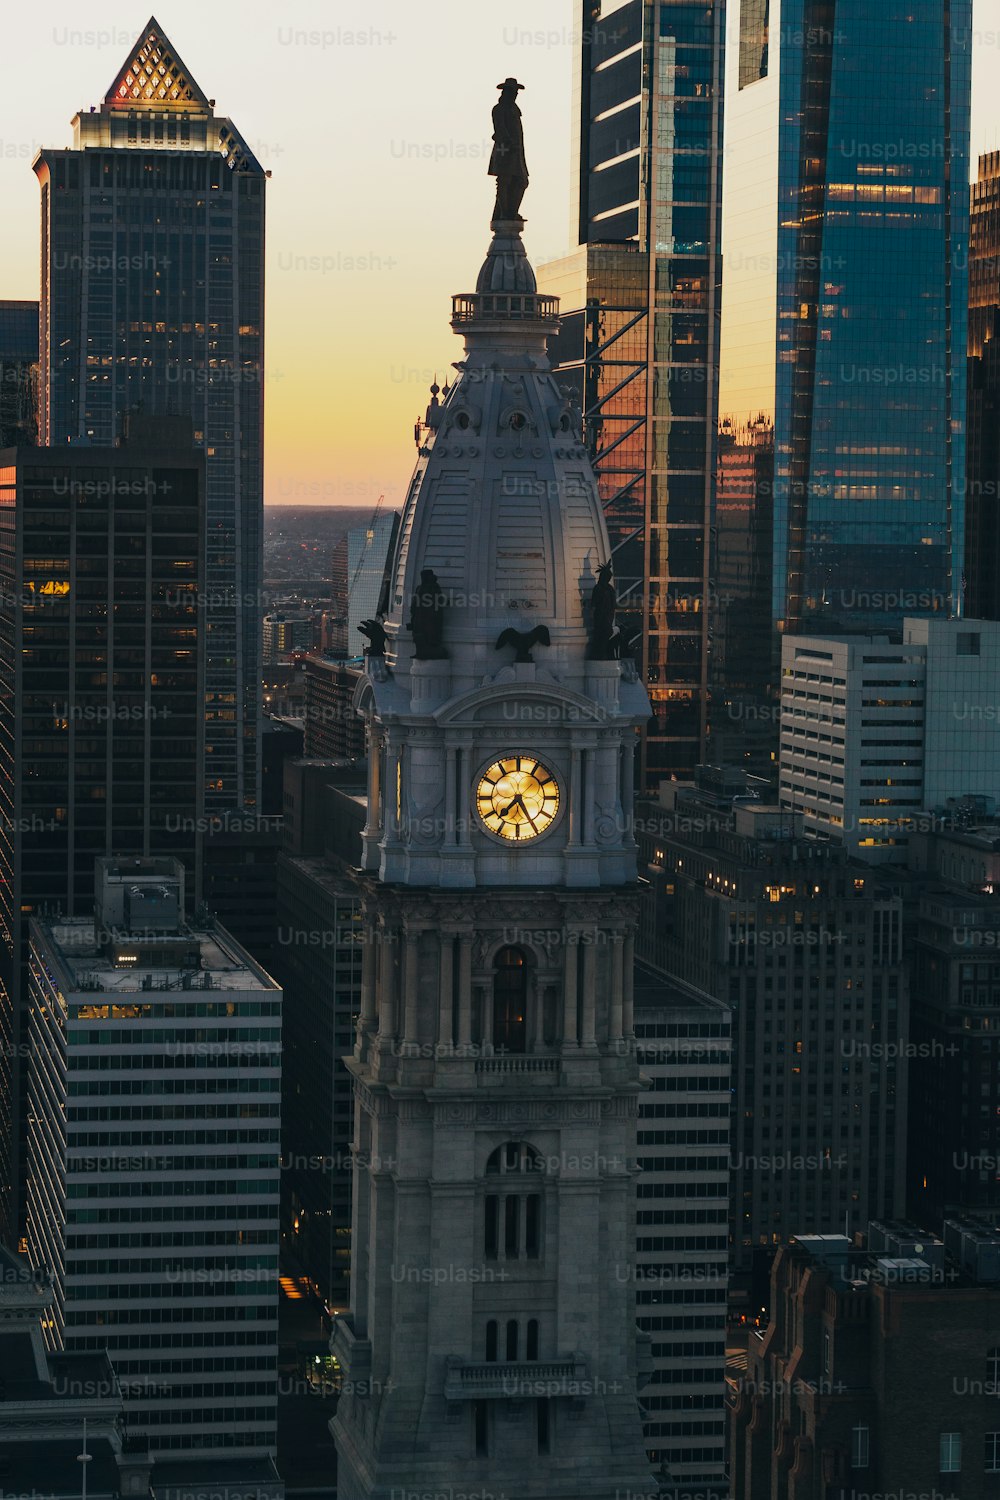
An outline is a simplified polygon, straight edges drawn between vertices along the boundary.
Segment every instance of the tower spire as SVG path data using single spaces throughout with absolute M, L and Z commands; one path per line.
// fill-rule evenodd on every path
M 513 171 L 502 118 L 520 86 L 507 79 L 495 119 L 493 239 L 474 292 L 455 299 L 453 324 L 467 348 L 445 401 L 434 387 L 390 566 L 384 659 L 372 658 L 354 699 L 369 731 L 368 799 L 361 872 L 364 973 L 355 1054 L 345 1061 L 356 1082 L 351 1311 L 335 1320 L 332 1346 L 345 1380 L 334 1423 L 340 1489 L 352 1500 L 381 1500 L 393 1493 L 500 1492 L 528 1500 L 605 1500 L 652 1490 L 636 1395 L 641 1381 L 632 1278 L 635 1215 L 632 1173 L 639 1080 L 633 1029 L 632 966 L 637 852 L 631 823 L 633 746 L 651 707 L 633 666 L 612 656 L 613 594 L 594 610 L 594 580 L 611 555 L 601 504 L 575 409 L 550 372 L 545 338 L 557 328 L 557 298 L 540 296 L 521 239 L 520 199 L 528 180 L 521 150 Z
M 105 96 L 104 106 L 115 108 L 188 108 L 195 106 L 210 108 L 211 102 L 195 81 L 155 17 L 151 16 L 132 48 L 126 61 Z

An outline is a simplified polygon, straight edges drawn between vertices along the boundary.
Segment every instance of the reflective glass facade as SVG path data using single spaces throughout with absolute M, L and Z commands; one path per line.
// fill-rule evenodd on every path
M 97 112 L 76 116 L 73 150 L 43 150 L 35 161 L 42 197 L 41 442 L 52 445 L 79 438 L 111 444 L 128 409 L 190 417 L 207 461 L 206 600 L 206 799 L 210 809 L 256 804 L 258 794 L 263 470 L 263 258 L 265 174 L 228 120 L 222 119 L 184 71 L 166 39 L 151 30 Z M 166 67 L 170 85 L 154 86 Z M 142 86 L 149 70 L 155 84 Z
M 961 603 L 966 418 L 965 309 L 967 271 L 971 0 L 879 0 L 770 0 L 764 76 L 754 76 L 748 60 L 760 23 L 760 0 L 743 0 L 740 19 L 741 69 L 727 102 L 724 306 L 720 417 L 735 432 L 760 416 L 774 428 L 773 521 L 770 614 L 777 631 L 896 630 L 905 614 L 951 614 Z M 774 641 L 760 646 L 773 665 Z
M 978 180 L 972 185 L 969 268 L 969 423 L 967 463 L 966 606 L 970 618 L 1000 620 L 1000 373 L 1000 152 L 996 151 L 980 156 Z
M 725 4 L 643 0 L 601 5 L 584 0 L 581 23 L 582 47 L 576 94 L 580 122 L 572 229 L 582 247 L 574 256 L 540 269 L 542 289 L 559 294 L 567 314 L 551 350 L 555 363 L 578 387 L 614 551 L 616 580 L 629 652 L 640 661 L 655 713 L 644 739 L 643 780 L 652 786 L 665 776 L 690 773 L 700 758 L 707 700 L 708 550 L 715 454 L 720 257 L 722 86 Z

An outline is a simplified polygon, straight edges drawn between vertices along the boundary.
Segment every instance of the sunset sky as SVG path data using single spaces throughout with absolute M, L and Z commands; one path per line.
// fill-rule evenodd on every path
M 191 73 L 273 174 L 268 190 L 266 403 L 266 502 L 364 505 L 384 491 L 390 504 L 400 501 L 413 463 L 412 427 L 436 370 L 442 380 L 462 349 L 448 325 L 451 292 L 471 290 L 488 242 L 494 184 L 486 175 L 496 83 L 509 74 L 519 76 L 531 183 L 523 205 L 528 253 L 536 264 L 570 249 L 568 234 L 574 0 L 429 0 L 290 0 L 280 6 L 246 4 L 227 10 L 196 0 L 157 0 L 156 16 Z M 3 203 L 0 297 L 38 297 L 38 191 L 30 164 L 38 146 L 70 146 L 72 114 L 99 103 L 149 16 L 150 0 L 141 5 L 45 0 L 41 6 L 11 5 L 5 13 L 0 83 L 0 199 Z M 972 155 L 1000 144 L 1000 0 L 977 0 Z

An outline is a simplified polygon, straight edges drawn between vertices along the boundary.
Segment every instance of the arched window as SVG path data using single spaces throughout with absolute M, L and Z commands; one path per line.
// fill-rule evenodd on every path
M 493 1034 L 491 1039 L 494 1047 L 509 1052 L 522 1053 L 526 1050 L 527 1034 L 527 1012 L 528 966 L 526 956 L 521 949 L 507 946 L 498 951 L 494 962 L 493 1013 Z
M 514 1319 L 509 1319 L 506 1326 L 506 1361 L 518 1361 L 518 1322 Z
M 496 1362 L 498 1358 L 498 1322 L 494 1319 L 487 1321 L 486 1330 L 486 1362 Z
M 542 1238 L 542 1199 L 536 1183 L 545 1166 L 540 1153 L 527 1142 L 507 1142 L 493 1151 L 486 1165 L 487 1189 L 484 1202 L 484 1252 L 487 1260 L 540 1259 Z
M 526 1350 L 526 1360 L 531 1361 L 538 1361 L 538 1319 L 529 1319 L 527 1325 Z

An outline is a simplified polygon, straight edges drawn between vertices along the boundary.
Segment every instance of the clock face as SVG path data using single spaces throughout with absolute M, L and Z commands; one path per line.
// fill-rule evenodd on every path
M 560 799 L 559 785 L 553 773 L 533 755 L 517 754 L 498 760 L 484 770 L 476 789 L 476 804 L 481 821 L 490 832 L 504 839 L 522 843 L 536 838 L 550 827 L 558 812 Z

